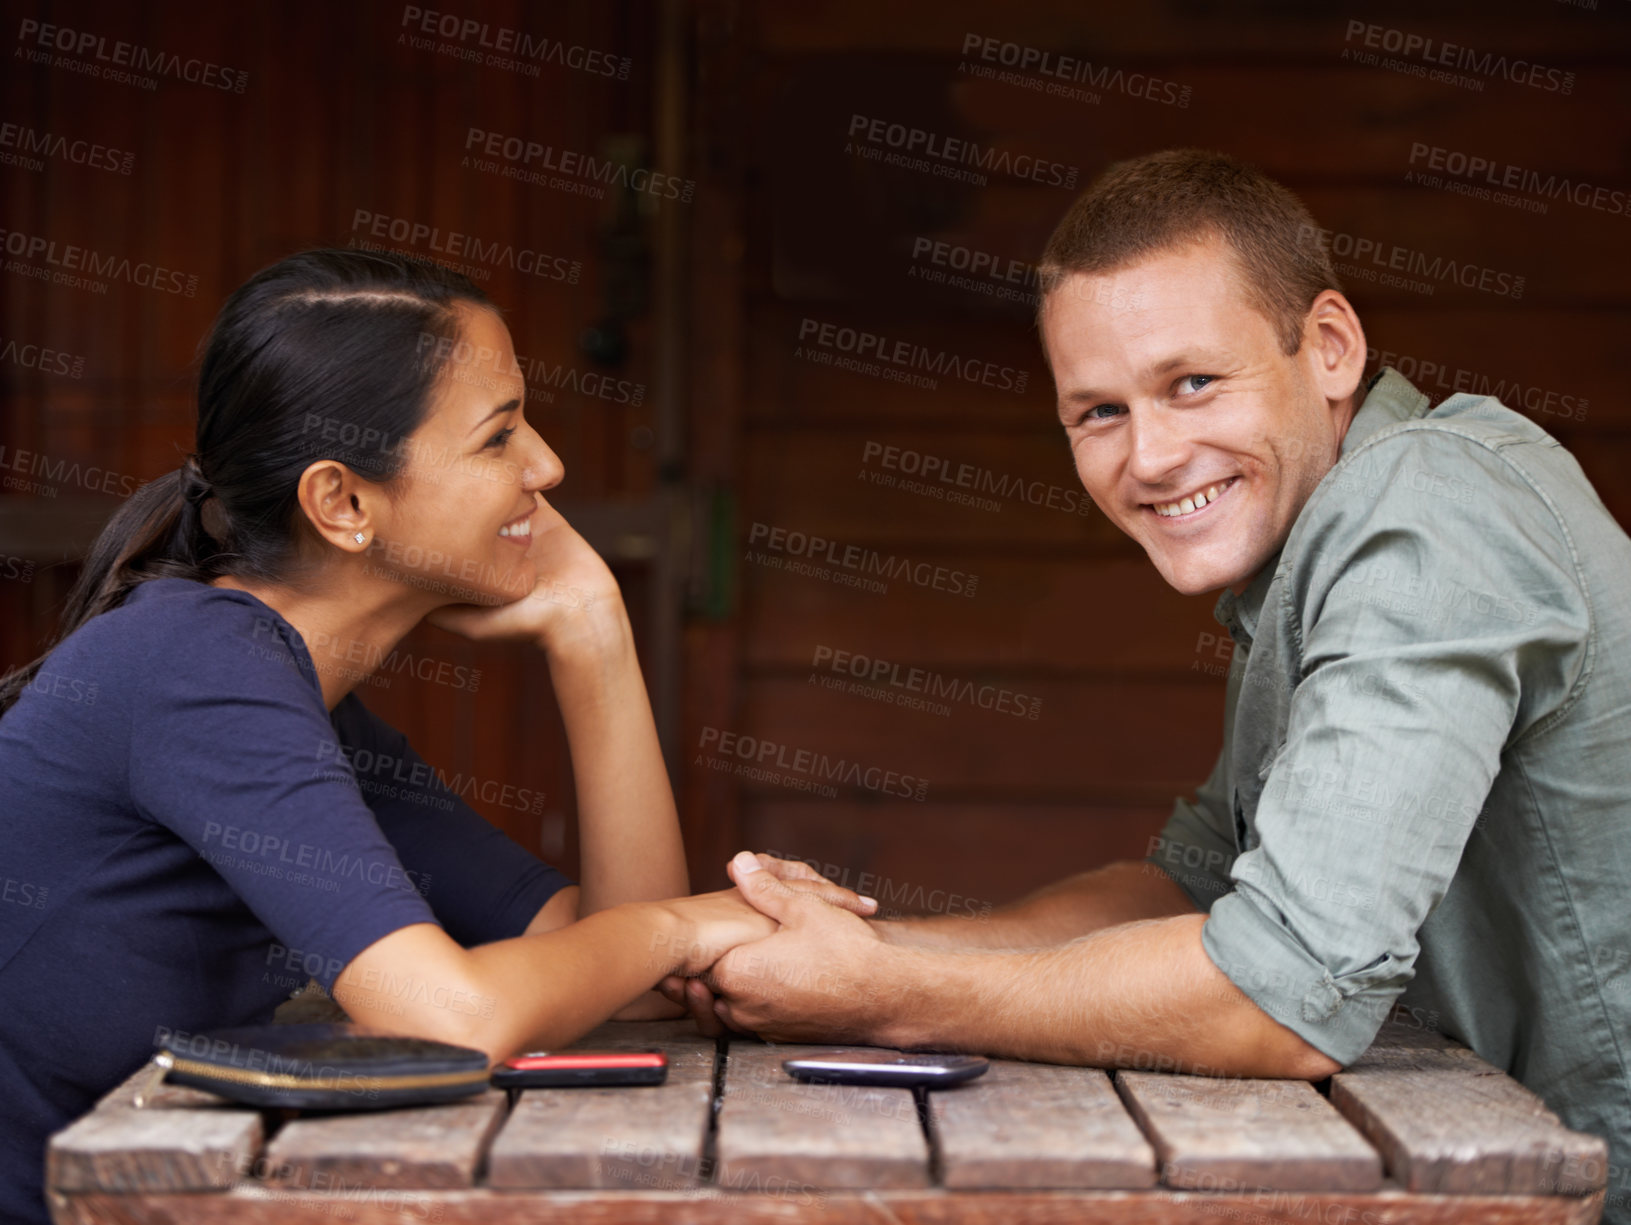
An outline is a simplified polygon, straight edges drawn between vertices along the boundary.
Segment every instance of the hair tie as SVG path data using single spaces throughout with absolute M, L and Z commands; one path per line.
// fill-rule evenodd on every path
M 213 494 L 213 490 L 202 472 L 195 455 L 188 455 L 179 470 L 181 487 L 186 500 L 192 502 L 201 502 Z

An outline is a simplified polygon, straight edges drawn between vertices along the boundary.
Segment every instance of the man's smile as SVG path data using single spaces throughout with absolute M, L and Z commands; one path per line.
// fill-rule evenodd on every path
M 1203 486 L 1178 498 L 1166 501 L 1140 504 L 1158 517 L 1186 522 L 1194 521 L 1207 509 L 1214 504 L 1238 483 L 1241 477 L 1235 476 Z

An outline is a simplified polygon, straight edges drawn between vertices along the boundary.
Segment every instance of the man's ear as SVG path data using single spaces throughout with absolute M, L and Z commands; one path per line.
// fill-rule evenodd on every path
M 1352 306 L 1342 293 L 1327 288 L 1315 298 L 1305 319 L 1303 340 L 1309 374 L 1320 394 L 1333 406 L 1345 404 L 1355 395 L 1363 376 L 1368 354 L 1363 328 Z

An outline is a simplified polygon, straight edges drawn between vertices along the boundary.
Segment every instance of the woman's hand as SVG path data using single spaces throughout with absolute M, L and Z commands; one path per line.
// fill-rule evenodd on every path
M 779 924 L 749 904 L 736 887 L 716 892 L 672 899 L 663 903 L 679 920 L 673 936 L 659 935 L 654 941 L 653 949 L 671 968 L 673 974 L 688 976 L 700 974 L 732 948 L 774 934 Z
M 526 554 L 537 575 L 533 588 L 520 597 L 498 605 L 451 604 L 435 609 L 424 618 L 431 624 L 476 641 L 522 640 L 535 642 L 552 655 L 617 639 L 627 622 L 618 585 L 607 564 L 557 510 L 541 497 L 532 521 L 532 542 Z
M 743 851 L 736 856 L 738 863 L 745 857 L 752 859 L 795 893 L 811 896 L 865 918 L 877 913 L 878 902 L 831 882 L 801 861 L 780 859 L 766 854 Z M 704 1033 L 713 1036 L 723 1031 L 714 1014 L 715 996 L 706 982 L 696 976 L 701 971 L 681 972 L 667 975 L 658 985 L 657 990 L 674 1005 L 692 1013 Z
M 678 1019 L 687 1015 L 686 1008 L 669 1000 L 653 990 L 646 992 L 611 1016 L 610 1021 L 625 1022 Z

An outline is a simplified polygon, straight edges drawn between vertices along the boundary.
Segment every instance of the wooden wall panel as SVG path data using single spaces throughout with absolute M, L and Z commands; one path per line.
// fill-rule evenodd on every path
M 656 6 L 648 0 L 541 8 L 517 0 L 481 5 L 482 21 L 629 57 L 632 68 L 623 82 L 547 63 L 534 76 L 469 62 L 402 42 L 404 6 L 390 3 L 224 6 L 189 0 L 135 4 L 80 0 L 8 6 L 8 38 L 25 17 L 246 72 L 241 93 L 161 76 L 152 90 L 8 58 L 0 120 L 132 153 L 128 176 L 48 157 L 42 169 L 0 165 L 2 227 L 174 269 L 197 282 L 183 295 L 113 280 L 104 294 L 43 283 L 16 274 L 0 277 L 0 337 L 46 344 L 84 359 L 78 378 L 0 365 L 0 445 L 106 467 L 124 492 L 177 466 L 193 445 L 193 384 L 199 347 L 223 298 L 256 270 L 301 248 L 352 241 L 358 209 L 561 255 L 583 265 L 577 285 L 563 284 L 503 268 L 484 269 L 477 282 L 504 310 L 518 353 L 556 368 L 601 372 L 578 340 L 605 313 L 605 227 L 619 204 L 615 190 L 602 201 L 465 167 L 466 132 L 477 126 L 603 157 L 619 139 L 650 155 Z M 441 631 L 421 627 L 398 651 L 482 674 L 479 687 L 439 685 L 400 675 L 364 690 L 364 700 L 407 733 L 421 752 L 452 778 L 480 780 L 473 805 L 529 847 L 553 849 L 575 871 L 565 748 L 543 661 L 515 648 L 478 647 Z M 630 442 L 650 414 L 538 381 L 528 417 L 560 453 L 569 473 L 564 495 L 582 506 L 639 499 L 657 483 L 651 450 Z M 43 556 L 29 580 L 0 582 L 0 640 L 8 667 L 31 659 L 50 632 L 73 565 L 42 571 Z M 118 501 L 65 487 L 54 500 L 0 489 L 0 506 L 40 526 L 70 500 L 75 517 L 111 513 Z M 636 322 L 623 379 L 650 383 L 650 325 Z M 547 797 L 537 810 L 479 799 L 520 790 Z M 429 243 L 403 249 L 434 257 Z
M 1362 16 L 1257 0 L 1228 8 L 1173 1 L 1104 11 L 1072 0 L 782 4 L 758 0 L 480 5 L 482 19 L 629 55 L 627 83 L 549 68 L 533 79 L 404 44 L 400 4 L 222 6 L 81 0 L 13 6 L 17 13 L 210 59 L 250 74 L 242 95 L 167 81 L 151 92 L 12 60 L 0 88 L 6 120 L 131 151 L 130 176 L 49 160 L 42 170 L 0 165 L 0 227 L 164 262 L 199 278 L 190 298 L 114 283 L 105 295 L 0 276 L 0 336 L 52 345 L 84 360 L 79 378 L 0 364 L 0 443 L 98 463 L 132 483 L 167 472 L 191 446 L 191 377 L 198 344 L 223 296 L 259 267 L 301 246 L 352 240 L 359 209 L 549 250 L 583 261 L 580 285 L 563 286 L 497 269 L 481 283 L 505 309 L 520 354 L 589 370 L 579 338 L 617 305 L 613 261 L 651 220 L 619 228 L 615 205 L 466 168 L 464 135 L 475 126 L 601 155 L 621 136 L 652 144 L 662 117 L 697 193 L 678 213 L 681 317 L 661 332 L 650 303 L 629 324 L 628 379 L 645 389 L 639 408 L 564 391 L 537 395 L 530 417 L 566 461 L 562 500 L 615 507 L 666 489 L 688 589 L 678 792 L 696 887 L 722 885 L 724 857 L 745 843 L 1001 899 L 1067 871 L 1138 853 L 1170 803 L 1212 760 L 1227 652 L 1207 597 L 1178 597 L 1109 522 L 1004 499 L 994 511 L 861 480 L 868 441 L 1075 492 L 1030 304 L 924 277 L 923 239 L 1030 262 L 1073 193 L 998 176 L 978 189 L 860 160 L 845 149 L 851 116 L 877 113 L 1073 166 L 1084 183 L 1110 160 L 1167 145 L 1218 146 L 1255 161 L 1305 197 L 1324 227 L 1526 277 L 1521 298 L 1438 283 L 1430 295 L 1349 278 L 1371 344 L 1435 396 L 1499 386 L 1571 448 L 1623 524 L 1631 410 L 1619 392 L 1631 240 L 1624 213 L 1551 199 L 1540 213 L 1408 182 L 1414 145 L 1440 146 L 1630 194 L 1631 20 L 1622 7 L 1459 0 L 1371 5 Z M 483 671 L 478 691 L 398 681 L 369 699 L 439 765 L 545 792 L 542 814 L 477 805 L 524 841 L 574 854 L 564 749 L 541 661 L 422 628 L 403 647 Z M 936 785 L 924 804 L 800 795 L 697 764 L 709 727 L 909 766 Z M 1046 695 L 1040 719 L 1015 728 L 974 710 L 935 717 L 809 684 L 821 646 Z M 770 569 L 747 558 L 756 521 L 980 574 L 979 595 L 962 600 L 897 582 L 881 597 Z M 1494 79 L 1463 89 L 1345 60 L 1353 19 L 1540 61 L 1576 74 L 1567 96 Z M 802 351 L 804 320 L 866 330 L 1026 372 L 1022 395 L 948 379 L 925 391 L 819 364 Z M 1187 105 L 1159 105 L 1112 88 L 1088 105 L 967 72 L 971 33 L 1158 77 L 1188 88 Z M 0 645 L 9 664 L 32 655 L 74 571 L 34 566 L 29 579 L 0 581 Z M 0 489 L 0 512 L 29 510 L 44 542 L 50 524 L 112 509 L 68 488 L 54 504 Z M 630 556 L 620 570 L 631 592 L 651 592 L 654 571 Z M 681 439 L 666 470 L 655 439 L 666 427 Z M 657 93 L 663 57 L 678 65 L 673 95 Z M 642 643 L 656 633 L 641 594 Z

